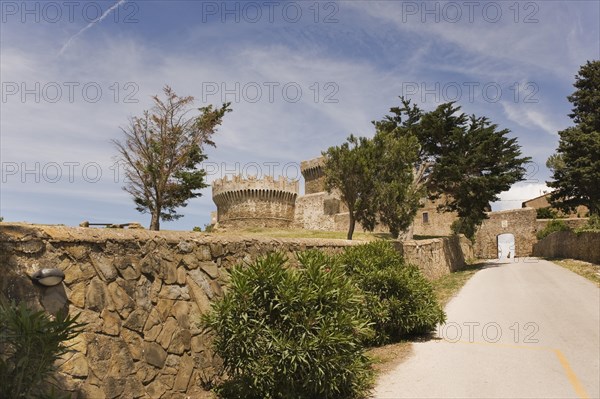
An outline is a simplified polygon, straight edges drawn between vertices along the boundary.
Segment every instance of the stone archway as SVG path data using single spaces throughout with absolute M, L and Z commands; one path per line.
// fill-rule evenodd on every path
M 516 250 L 515 245 L 515 238 L 513 233 L 509 233 L 498 234 L 497 239 L 498 259 L 502 259 L 513 258 L 515 257 Z
M 521 209 L 506 210 L 487 213 L 487 217 L 477 231 L 475 238 L 474 251 L 476 256 L 481 259 L 497 259 L 498 255 L 498 236 L 507 233 L 513 234 L 516 245 L 514 249 L 514 256 L 511 252 L 511 257 L 524 257 L 531 256 L 533 244 L 536 242 L 536 210 L 532 208 L 519 208 Z

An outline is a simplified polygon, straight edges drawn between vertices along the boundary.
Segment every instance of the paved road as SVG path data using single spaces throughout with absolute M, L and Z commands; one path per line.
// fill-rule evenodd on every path
M 380 378 L 374 393 L 375 398 L 600 398 L 600 290 L 593 283 L 550 262 L 534 258 L 492 263 L 472 277 L 457 296 L 445 307 L 448 317 L 446 325 L 439 328 L 435 340 L 414 344 L 413 355 L 391 372 Z

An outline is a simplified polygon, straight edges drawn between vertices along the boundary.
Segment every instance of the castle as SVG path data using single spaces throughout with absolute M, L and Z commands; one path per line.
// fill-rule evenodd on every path
M 255 177 L 242 178 L 241 176 L 227 177 L 213 181 L 213 200 L 217 206 L 216 216 L 211 222 L 222 229 L 261 228 L 278 228 L 335 231 L 348 231 L 349 215 L 348 210 L 337 192 L 328 193 L 325 188 L 325 178 L 323 168 L 324 158 L 320 157 L 301 162 L 300 169 L 305 181 L 305 195 L 299 196 L 299 182 L 280 177 L 276 179 L 270 176 L 259 179 Z M 414 221 L 414 235 L 447 235 L 451 234 L 450 225 L 456 218 L 455 213 L 441 213 L 436 210 L 437 204 L 426 200 Z M 381 232 L 386 231 L 383 226 L 377 226 L 376 231 Z

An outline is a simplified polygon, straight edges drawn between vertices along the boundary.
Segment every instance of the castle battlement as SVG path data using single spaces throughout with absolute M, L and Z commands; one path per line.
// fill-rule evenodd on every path
M 288 227 L 293 223 L 295 203 L 299 190 L 299 182 L 295 180 L 290 180 L 282 176 L 276 179 L 269 175 L 259 179 L 253 176 L 246 178 L 234 175 L 231 179 L 227 177 L 214 181 L 212 185 L 213 195 L 213 200 L 217 206 L 218 214 L 218 224 L 222 226 L 243 227 Z
M 323 175 L 324 157 L 322 156 L 310 160 L 302 161 L 300 167 L 302 175 L 306 178 L 317 178 Z
M 212 192 L 213 198 L 228 193 L 233 193 L 237 192 L 241 195 L 246 194 L 250 195 L 257 194 L 267 194 L 268 191 L 272 194 L 280 193 L 282 194 L 297 195 L 299 191 L 299 182 L 296 180 L 290 180 L 281 175 L 277 180 L 271 176 L 265 176 L 259 179 L 253 175 L 247 178 L 237 175 L 230 178 L 226 175 L 224 178 L 215 180 L 212 184 Z
M 324 166 L 325 158 L 322 156 L 320 157 L 305 161 L 302 161 L 300 165 L 301 172 L 305 180 L 305 194 L 311 194 L 325 191 L 325 183 Z

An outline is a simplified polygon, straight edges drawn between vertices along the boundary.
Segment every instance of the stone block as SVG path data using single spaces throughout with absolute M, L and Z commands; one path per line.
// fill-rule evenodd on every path
M 186 268 L 190 270 L 192 270 L 198 267 L 200 262 L 197 256 L 191 254 L 187 254 L 182 257 L 182 258 L 180 263 Z
M 172 389 L 176 391 L 183 392 L 187 391 L 188 383 L 189 385 L 190 378 L 194 369 L 194 363 L 192 357 L 186 354 L 181 358 L 181 363 L 179 367 L 179 371 L 176 378 Z
M 119 335 L 121 328 L 121 320 L 116 312 L 109 311 L 105 309 L 101 312 L 101 317 L 103 320 L 102 330 L 105 334 L 115 336 Z
M 194 253 L 195 253 L 196 257 L 199 261 L 208 261 L 212 260 L 212 255 L 211 253 L 212 251 L 210 246 L 205 244 L 201 244 L 203 245 L 198 245 Z
M 195 284 L 201 288 L 209 299 L 213 299 L 215 295 L 208 279 L 206 278 L 204 273 L 199 269 L 195 269 L 197 270 L 192 270 L 188 272 L 188 276 L 192 279 Z
M 107 295 L 106 288 L 104 284 L 98 277 L 94 277 L 90 282 L 87 288 L 85 296 L 86 298 L 86 304 L 87 308 L 95 311 L 100 312 L 107 306 Z
M 146 392 L 151 399 L 160 399 L 165 393 L 168 389 L 168 388 L 164 383 L 159 380 L 155 380 L 150 383 L 146 388 Z
M 143 332 L 144 339 L 148 341 L 155 341 L 162 329 L 162 321 L 163 319 L 160 314 L 156 309 L 152 309 L 145 324 Z
M 218 278 L 218 267 L 216 263 L 212 262 L 201 262 L 200 267 L 210 278 L 214 279 Z
M 88 375 L 88 363 L 83 353 L 75 353 L 70 359 L 61 365 L 60 370 L 64 373 L 72 376 L 78 378 L 86 378 Z
M 84 283 L 78 283 L 71 286 L 68 294 L 68 298 L 72 304 L 79 308 L 83 309 L 85 306 L 85 291 L 86 287 Z
M 148 312 L 146 310 L 137 308 L 133 311 L 126 320 L 122 327 L 124 327 L 137 332 L 141 334 L 143 332 L 143 328 L 146 322 L 148 316 Z
M 166 350 L 168 349 L 175 334 L 179 327 L 177 322 L 175 318 L 169 317 L 163 325 L 163 327 L 159 335 L 156 340 L 157 344 L 158 343 Z
M 158 296 L 162 299 L 168 299 L 175 300 L 180 299 L 185 300 L 189 300 L 190 298 L 188 290 L 188 287 L 184 286 L 174 285 L 163 285 L 161 290 Z
M 191 334 L 189 330 L 185 329 L 181 329 L 176 331 L 172 339 L 168 348 L 167 347 L 167 352 L 180 355 L 186 351 L 190 350 L 191 340 Z
M 129 352 L 133 360 L 137 361 L 142 359 L 142 339 L 139 334 L 131 330 L 127 329 L 121 329 L 121 336 L 128 347 Z
M 133 300 L 123 287 L 123 284 L 127 284 L 124 280 L 120 279 L 113 282 L 108 285 L 108 292 L 116 310 L 123 318 L 127 318 L 136 305 Z
M 178 301 L 171 307 L 171 315 L 175 317 L 180 327 L 184 329 L 189 329 L 190 323 L 189 318 L 190 306 L 189 302 L 185 301 Z
M 114 264 L 112 259 L 104 256 L 93 253 L 90 257 L 92 264 L 96 270 L 98 275 L 105 281 L 108 282 L 114 281 L 118 275 L 116 266 Z
M 166 362 L 167 353 L 161 346 L 156 343 L 152 342 L 143 342 L 142 347 L 142 351 L 144 356 L 144 360 L 149 364 L 158 368 L 162 368 Z
M 192 252 L 193 252 L 195 246 L 192 242 L 183 240 L 185 241 L 180 241 L 177 246 L 178 251 L 183 254 L 188 254 Z

